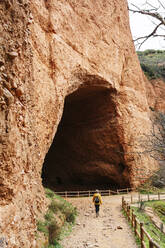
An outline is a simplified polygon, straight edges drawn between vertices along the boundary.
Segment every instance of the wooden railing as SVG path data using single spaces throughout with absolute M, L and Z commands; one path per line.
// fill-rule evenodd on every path
M 86 190 L 82 191 L 67 191 L 55 192 L 55 194 L 59 195 L 66 198 L 69 197 L 89 197 L 93 196 L 93 195 L 95 192 L 95 190 Z M 125 188 L 127 189 L 123 189 L 111 190 L 112 189 L 104 190 L 99 190 L 99 193 L 103 196 L 108 196 L 112 195 L 128 193 L 132 191 L 133 190 L 135 189 L 131 188 Z
M 122 207 L 127 217 L 129 222 L 130 222 L 132 227 L 134 230 L 135 236 L 138 236 L 140 240 L 141 246 L 141 248 L 147 248 L 146 244 L 145 246 L 144 238 L 147 237 L 149 245 L 149 248 L 160 248 L 160 246 L 154 241 L 153 240 L 149 234 L 148 234 L 143 225 L 144 224 L 140 222 L 137 217 L 134 213 L 133 209 L 131 209 L 129 204 L 124 199 L 124 197 L 122 197 Z
M 131 194 L 125 197 L 125 199 L 131 203 L 135 203 L 139 202 L 139 203 L 141 202 L 153 200 L 165 200 L 165 192 L 159 192 L 156 194 L 157 193 L 153 194 L 143 194 L 137 193 L 136 197 L 135 195 L 134 197 L 133 194 Z

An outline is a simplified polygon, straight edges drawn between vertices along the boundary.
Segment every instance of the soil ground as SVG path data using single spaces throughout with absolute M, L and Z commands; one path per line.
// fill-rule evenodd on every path
M 121 211 L 121 202 L 122 196 L 116 195 L 112 196 L 106 196 L 102 197 L 103 201 L 100 210 L 100 214 L 97 219 L 95 215 L 95 210 L 92 202 L 92 198 L 71 198 L 67 200 L 77 207 L 79 214 L 77 218 L 75 227 L 73 229 L 72 233 L 61 242 L 64 248 L 93 248 L 97 247 L 102 248 L 137 248 L 138 246 L 136 245 L 134 236 L 128 223 Z

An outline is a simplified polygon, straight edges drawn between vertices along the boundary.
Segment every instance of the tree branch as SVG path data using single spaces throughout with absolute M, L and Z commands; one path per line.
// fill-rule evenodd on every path
M 136 6 L 132 4 L 134 6 L 139 10 L 134 10 L 129 8 L 129 12 L 130 11 L 134 13 L 137 13 L 150 16 L 155 18 L 160 21 L 164 26 L 165 24 L 165 20 L 159 13 L 155 12 L 156 13 L 150 12 L 152 10 L 141 10 Z
M 165 4 L 164 6 L 160 0 L 157 0 L 161 6 L 161 7 L 165 9 Z
M 134 8 L 128 8 L 132 13 L 136 13 L 140 14 L 145 15 L 152 18 L 151 21 L 155 26 L 154 30 L 150 33 L 141 37 L 136 38 L 136 39 L 133 41 L 138 43 L 135 45 L 139 48 L 150 38 L 161 37 L 161 38 L 165 37 L 165 34 L 161 33 L 162 32 L 156 33 L 159 27 L 160 27 L 159 32 L 160 30 L 160 29 L 164 31 L 163 27 L 161 26 L 165 27 L 165 19 L 163 15 L 161 14 L 161 10 L 162 8 L 165 9 L 165 7 L 161 0 L 157 0 L 156 3 L 152 4 L 148 1 L 146 0 L 142 7 L 140 7 L 134 4 L 132 4 L 130 5 Z M 156 21 L 160 23 L 157 24 Z
M 139 48 L 143 45 L 145 41 L 149 39 L 149 38 L 155 36 L 153 37 L 157 37 L 160 35 L 156 34 L 155 34 L 157 30 L 162 24 L 163 23 L 159 23 L 150 34 L 147 35 L 142 37 L 138 37 L 138 38 L 134 40 L 134 42 L 144 39 L 141 43 L 140 42 Z

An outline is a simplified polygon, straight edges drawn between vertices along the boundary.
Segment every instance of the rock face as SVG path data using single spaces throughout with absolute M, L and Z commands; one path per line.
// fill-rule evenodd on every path
M 47 204 L 42 185 L 41 173 L 44 162 L 43 179 L 53 186 L 62 185 L 78 184 L 90 186 L 96 184 L 120 187 L 137 186 L 155 170 L 157 166 L 150 157 L 137 153 L 137 140 L 146 132 L 150 132 L 151 124 L 149 118 L 150 112 L 143 77 L 133 44 L 129 26 L 127 4 L 126 0 L 96 0 L 77 1 L 73 0 L 39 0 L 34 1 L 22 0 L 5 0 L 0 2 L 0 45 L 0 101 L 1 105 L 0 114 L 1 135 L 0 140 L 1 157 L 0 164 L 0 218 L 1 222 L 0 231 L 0 240 L 9 248 L 19 247 L 23 248 L 38 247 L 35 239 L 36 221 L 45 211 Z M 50 147 L 50 151 L 45 159 Z M 142 150 L 138 146 L 138 151 Z
M 154 79 L 156 80 L 150 80 L 152 81 L 145 80 L 146 84 L 146 88 L 147 94 L 148 104 L 151 110 L 154 111 L 159 111 L 163 113 L 165 113 L 165 103 L 164 99 L 165 87 L 165 82 L 163 80 L 159 79 Z

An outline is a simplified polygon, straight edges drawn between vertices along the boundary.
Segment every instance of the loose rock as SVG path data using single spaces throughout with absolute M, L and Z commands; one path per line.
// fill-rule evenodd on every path
M 0 66 L 1 68 L 4 64 L 4 61 L 2 60 L 0 60 Z
M 14 52 L 11 52 L 7 53 L 7 54 L 10 59 L 15 59 L 18 55 L 18 53 L 13 51 Z

